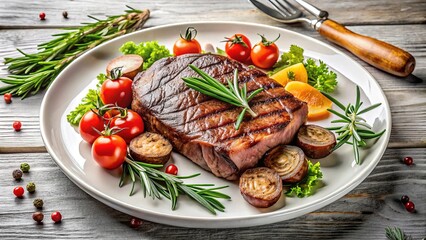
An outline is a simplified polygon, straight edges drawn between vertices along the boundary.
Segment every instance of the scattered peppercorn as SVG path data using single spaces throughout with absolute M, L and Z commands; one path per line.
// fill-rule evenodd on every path
M 36 186 L 34 182 L 29 182 L 26 187 L 27 191 L 31 193 L 34 193 L 36 189 Z
M 16 121 L 13 123 L 13 127 L 15 131 L 19 132 L 21 130 L 22 124 L 20 121 Z
M 7 104 L 10 104 L 12 101 L 12 94 L 10 93 L 5 93 L 4 95 L 4 99 Z
M 34 214 L 33 212 L 32 218 L 33 216 L 33 220 L 39 223 L 43 221 L 44 217 L 43 213 L 41 212 L 35 212 Z
M 21 180 L 23 173 L 20 169 L 17 169 L 13 171 L 13 175 L 12 173 L 14 179 L 18 181 Z
M 30 169 L 30 165 L 27 163 L 23 163 L 20 165 L 20 169 L 23 171 L 21 172 L 28 173 Z
M 405 157 L 403 160 L 403 161 L 407 166 L 411 166 L 413 163 L 413 158 L 411 157 Z
M 62 216 L 60 212 L 56 211 L 57 212 L 53 212 L 51 215 L 51 219 L 56 223 L 61 222 L 62 218 Z
M 141 226 L 142 224 L 142 220 L 138 218 L 133 217 L 132 219 L 131 217 L 130 223 L 130 227 L 135 228 L 137 228 Z
M 33 203 L 35 207 L 39 209 L 43 208 L 44 203 L 42 199 L 38 198 L 34 200 Z
M 404 205 L 405 204 L 410 200 L 408 196 L 406 195 L 404 195 L 401 197 L 401 201 Z
M 65 19 L 69 18 L 68 17 L 68 12 L 67 11 L 63 11 L 62 14 Z
M 14 195 L 19 198 L 21 198 L 23 196 L 24 192 L 24 188 L 20 186 L 19 187 L 15 187 L 13 191 Z
M 412 201 L 408 201 L 408 202 L 404 204 L 405 207 L 407 211 L 412 213 L 415 212 L 415 206 L 413 202 Z
M 46 14 L 43 12 L 42 11 L 39 15 L 40 20 L 45 20 Z

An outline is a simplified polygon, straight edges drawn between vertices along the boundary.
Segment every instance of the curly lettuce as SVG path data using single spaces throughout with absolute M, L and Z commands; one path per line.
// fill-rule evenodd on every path
M 143 68 L 144 70 L 148 68 L 156 61 L 163 58 L 167 57 L 172 56 L 170 52 L 164 45 L 160 45 L 157 41 L 154 41 L 142 42 L 138 44 L 132 41 L 130 41 L 125 43 L 120 47 L 120 51 L 124 54 L 135 54 L 140 55 L 143 59 L 144 60 L 143 64 Z
M 314 164 L 313 165 L 311 161 L 308 161 L 308 172 L 306 177 L 301 181 L 297 183 L 290 185 L 290 189 L 286 192 L 286 196 L 291 197 L 298 196 L 296 197 L 302 198 L 314 194 L 316 185 L 322 178 L 323 175 L 320 168 L 320 163 L 318 162 Z
M 303 63 L 307 71 L 308 77 L 308 84 L 321 91 L 325 92 L 330 93 L 334 91 L 337 85 L 337 74 L 330 70 L 326 64 L 323 61 L 319 60 L 319 65 L 315 60 L 310 58 L 305 61 L 303 54 L 304 53 L 304 49 L 296 45 L 291 45 L 289 51 L 282 54 L 280 60 L 274 65 L 273 70 L 269 72 L 269 75 L 272 75 L 280 71 L 285 68 L 298 63 Z
M 102 84 L 107 78 L 108 77 L 104 74 L 102 73 L 97 76 L 98 81 L 97 85 L 97 89 L 89 89 L 89 91 L 78 106 L 66 116 L 67 120 L 71 125 L 78 126 L 80 121 L 84 114 L 92 109 L 100 107 L 104 104 L 102 102 L 100 99 L 99 94 L 99 90 Z

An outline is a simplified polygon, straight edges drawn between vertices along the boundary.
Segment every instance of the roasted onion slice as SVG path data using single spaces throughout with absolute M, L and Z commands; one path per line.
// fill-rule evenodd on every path
M 296 145 L 300 147 L 303 150 L 307 157 L 315 159 L 322 158 L 328 156 L 331 152 L 333 148 L 336 144 L 336 139 L 334 134 L 330 131 L 322 127 L 315 125 L 304 125 L 298 130 L 296 141 Z
M 301 181 L 305 177 L 307 173 L 308 168 L 308 164 L 303 151 L 299 148 L 294 146 L 284 145 L 279 145 L 268 152 L 264 160 L 264 164 L 265 166 L 274 170 L 279 174 L 281 178 L 284 182 L 293 183 Z
M 266 208 L 271 206 L 276 203 L 279 199 L 281 195 L 282 191 L 282 181 L 280 177 L 274 170 L 264 167 L 259 167 L 257 168 L 249 169 L 244 172 L 240 178 L 239 185 L 241 193 L 245 200 L 255 207 L 262 208 Z

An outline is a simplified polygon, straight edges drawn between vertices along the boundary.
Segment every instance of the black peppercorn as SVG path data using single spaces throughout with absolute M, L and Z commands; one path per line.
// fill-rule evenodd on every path
M 34 193 L 36 189 L 36 186 L 34 182 L 29 182 L 26 187 L 27 191 L 30 193 Z
M 14 179 L 18 181 L 21 180 L 23 173 L 21 170 L 17 169 L 13 171 L 13 175 L 12 173 Z
M 63 11 L 62 14 L 65 19 L 69 18 L 68 17 L 68 15 L 67 11 Z
M 34 200 L 33 203 L 35 207 L 39 209 L 43 208 L 44 203 L 42 199 L 37 198 L 37 199 Z

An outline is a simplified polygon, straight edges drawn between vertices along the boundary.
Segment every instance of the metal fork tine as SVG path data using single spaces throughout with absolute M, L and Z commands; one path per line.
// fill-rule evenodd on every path
M 282 6 L 277 0 L 268 0 L 276 9 L 277 11 L 285 17 L 289 17 L 287 16 L 291 15 L 291 12 L 289 12 L 284 8 Z
M 286 9 L 293 14 L 295 14 L 299 11 L 300 11 L 299 9 L 289 2 L 285 0 L 283 0 L 283 2 L 287 7 Z
M 280 1 L 277 0 L 276 2 L 284 9 L 288 12 L 288 13 L 293 14 L 297 11 L 293 10 L 295 9 L 293 5 L 292 5 L 288 2 L 284 0 L 283 2 L 288 6 L 284 6 L 284 4 Z

